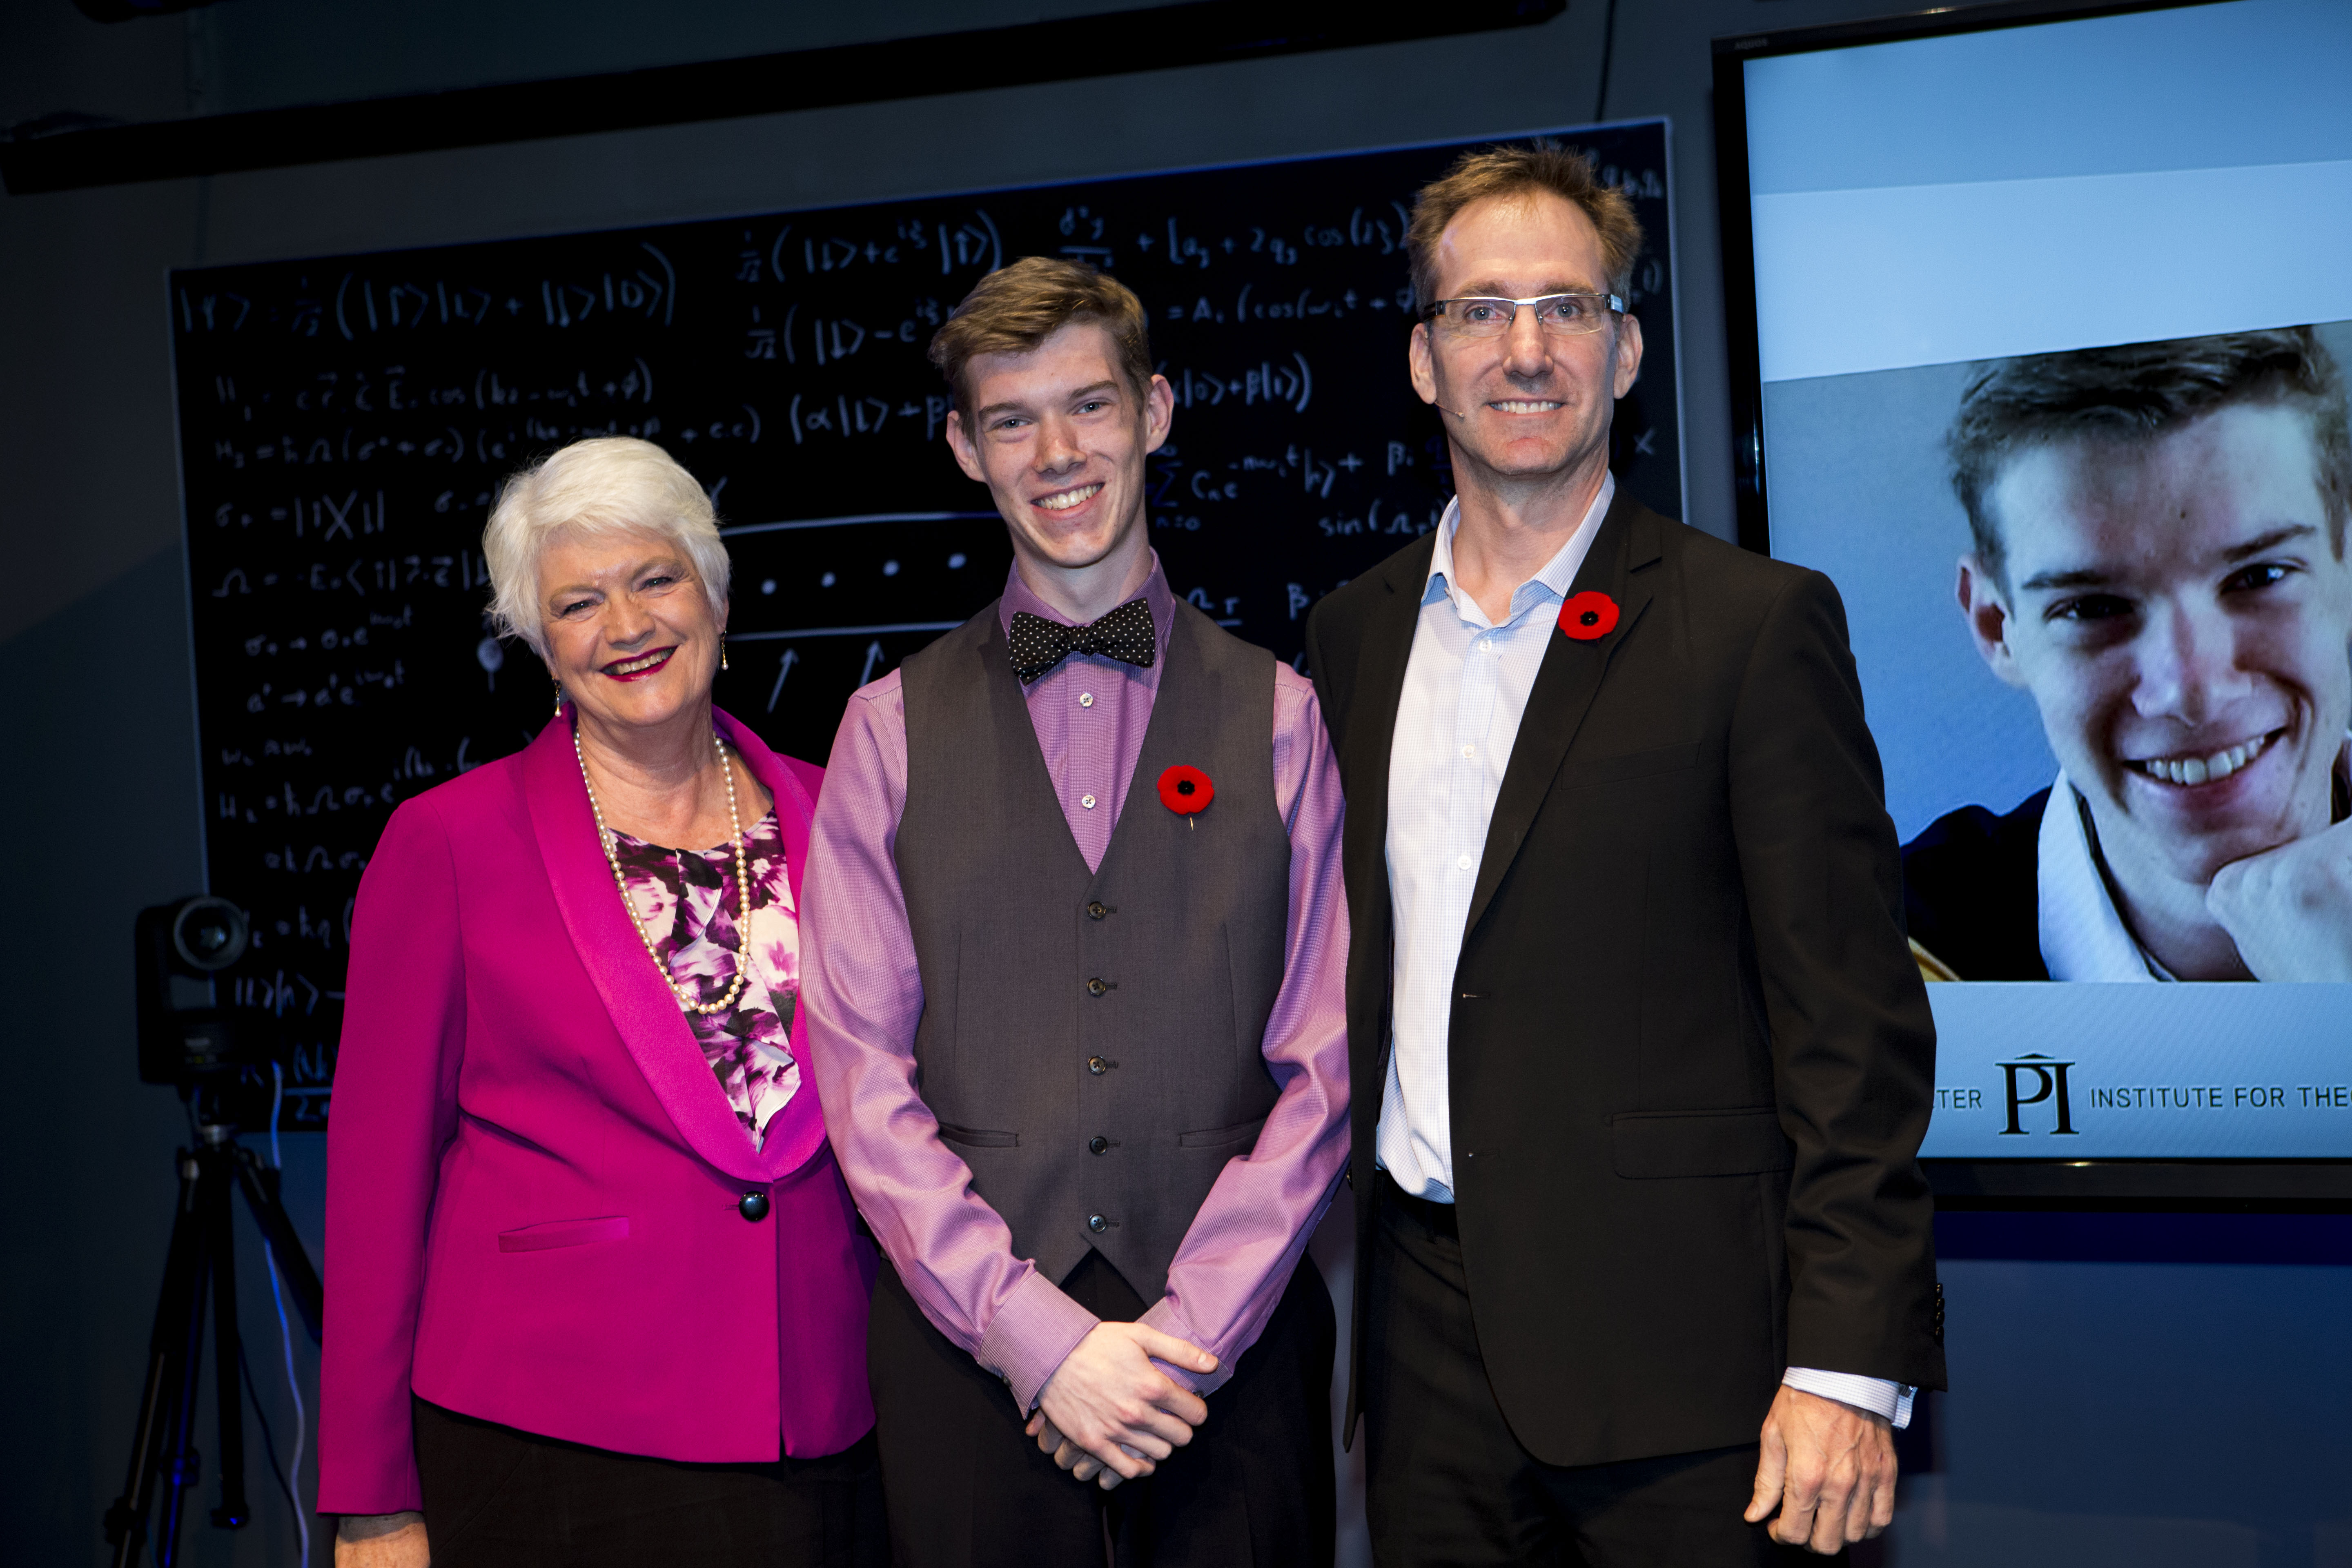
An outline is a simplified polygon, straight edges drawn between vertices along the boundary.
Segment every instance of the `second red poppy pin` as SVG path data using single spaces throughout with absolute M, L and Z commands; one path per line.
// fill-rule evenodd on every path
M 1564 635 L 1575 640 L 1596 640 L 1608 635 L 1618 624 L 1620 612 L 1617 603 L 1606 594 L 1596 590 L 1587 590 L 1571 595 L 1564 602 L 1557 623 Z

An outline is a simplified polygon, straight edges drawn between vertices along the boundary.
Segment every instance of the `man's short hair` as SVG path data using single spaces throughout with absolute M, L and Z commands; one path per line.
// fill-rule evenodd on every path
M 1408 236 L 1412 284 L 1418 306 L 1424 313 L 1438 297 L 1436 248 L 1446 227 L 1468 205 L 1484 199 L 1522 197 L 1542 191 L 1561 197 L 1585 214 L 1600 237 L 1608 290 L 1629 300 L 1633 268 L 1643 245 L 1643 234 L 1630 197 L 1601 182 L 1591 159 L 1546 140 L 1530 144 L 1497 146 L 1465 153 L 1444 176 L 1421 189 L 1415 199 Z
M 1088 265 L 1056 258 L 1028 256 L 983 277 L 935 334 L 927 353 L 948 381 L 957 411 L 970 416 L 970 391 L 964 372 L 973 357 L 988 353 L 1033 352 L 1061 327 L 1078 321 L 1098 321 L 1112 336 L 1120 366 L 1139 399 L 1147 394 L 1153 374 L 1144 306 L 1130 289 Z
M 2220 408 L 2237 404 L 2269 405 L 2296 409 L 2308 418 L 2333 551 L 2342 556 L 2347 514 L 2352 516 L 2352 431 L 2348 431 L 2344 382 L 2334 358 L 2308 325 L 2021 357 L 1979 367 L 1968 384 L 1947 439 L 1954 488 L 1969 518 L 1976 557 L 2005 586 L 2005 547 L 1988 497 L 2006 462 L 2021 450 L 2084 439 L 2146 446 Z

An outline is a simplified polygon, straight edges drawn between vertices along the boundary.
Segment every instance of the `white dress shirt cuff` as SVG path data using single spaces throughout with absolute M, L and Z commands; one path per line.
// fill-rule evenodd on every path
M 1801 1367 L 1789 1367 L 1782 1379 L 1784 1385 L 1846 1405 L 1887 1420 L 1894 1428 L 1907 1428 L 1917 1390 L 1916 1386 L 1900 1384 L 1886 1379 Z

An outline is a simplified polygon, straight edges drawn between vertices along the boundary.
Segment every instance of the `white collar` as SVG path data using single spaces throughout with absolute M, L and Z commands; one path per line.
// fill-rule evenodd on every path
M 2062 770 L 2053 785 L 2040 823 L 2037 857 L 2037 894 L 2040 950 L 2053 981 L 2141 982 L 2175 979 L 2136 941 L 2118 912 L 2089 835 L 2087 805 Z M 2337 759 L 2337 772 L 2352 769 L 2352 739 Z
M 1551 559 L 1529 580 L 1514 590 L 1509 618 L 1516 621 L 1530 605 L 1529 588 L 1556 600 L 1565 600 L 1612 500 L 1615 489 L 1614 473 L 1604 473 L 1603 482 L 1579 524 Z M 1454 595 L 1456 576 L 1452 544 L 1462 518 L 1458 495 L 1449 501 L 1438 525 L 1433 552 L 1421 603 L 1428 605 L 1433 591 L 1455 601 L 1457 609 L 1469 601 Z
M 2040 950 L 2052 981 L 2149 982 L 2158 978 L 2147 957 L 2122 921 L 2097 862 L 2085 823 L 2087 808 L 2062 769 L 2051 789 L 2041 820 L 2036 858 Z

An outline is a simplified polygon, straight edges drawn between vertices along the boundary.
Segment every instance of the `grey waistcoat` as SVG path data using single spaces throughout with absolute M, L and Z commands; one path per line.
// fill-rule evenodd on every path
M 1010 1225 L 1014 1249 L 1058 1283 L 1095 1247 L 1148 1302 L 1160 1297 L 1174 1252 L 1225 1163 L 1250 1151 L 1278 1092 L 1260 1051 L 1283 974 L 1290 853 L 1271 777 L 1273 659 L 1180 602 L 1134 778 L 1098 872 L 1088 871 L 1057 803 L 994 605 L 903 663 L 908 790 L 895 847 L 926 1003 L 915 1041 L 919 1091 L 983 1197 Z M 1160 773 L 1187 763 L 1210 775 L 1214 801 L 1189 825 L 1160 801 Z

